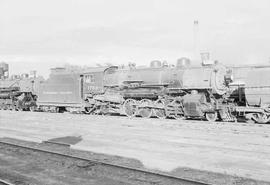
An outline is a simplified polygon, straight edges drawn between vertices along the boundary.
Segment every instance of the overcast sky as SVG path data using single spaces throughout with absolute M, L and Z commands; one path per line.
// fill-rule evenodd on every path
M 240 64 L 269 62 L 270 52 L 270 0 L 155 0 L 53 0 L 0 0 L 0 61 L 5 61 L 11 64 L 11 69 L 13 73 L 23 70 L 26 72 L 34 68 L 44 74 L 48 72 L 48 68 L 66 63 L 93 66 L 97 63 L 109 62 L 118 64 L 132 62 L 140 64 L 145 64 L 155 59 L 166 60 L 170 63 L 174 63 L 179 58 L 184 56 L 192 59 L 193 49 L 193 20 L 199 20 L 200 51 L 210 51 L 212 58 L 224 63 L 234 63 Z

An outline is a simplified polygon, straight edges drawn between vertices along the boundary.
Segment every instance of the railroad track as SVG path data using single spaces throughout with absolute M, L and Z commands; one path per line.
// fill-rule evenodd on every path
M 4 180 L 0 179 L 0 185 L 15 185 Z
M 123 165 L 115 164 L 108 162 L 100 161 L 74 155 L 71 155 L 53 151 L 50 150 L 37 148 L 9 142 L 5 141 L 0 141 L 0 144 L 25 149 L 48 154 L 59 156 L 67 158 L 74 159 L 91 163 L 91 164 L 102 165 L 102 166 L 116 168 L 122 170 L 139 173 L 139 174 L 153 176 L 169 180 L 172 180 L 176 182 L 180 185 L 212 185 L 209 183 L 203 182 L 198 180 L 188 179 L 168 174 L 160 172 L 156 172 L 154 171 L 137 168 L 127 166 Z M 12 184 L 6 182 L 6 184 L 4 180 L 3 182 L 4 185 L 12 185 Z M 0 185 L 2 183 L 0 179 Z

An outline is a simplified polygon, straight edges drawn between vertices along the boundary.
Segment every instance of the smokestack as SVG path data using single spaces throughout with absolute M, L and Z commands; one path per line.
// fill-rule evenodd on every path
M 198 20 L 194 20 L 193 29 L 193 60 L 198 60 L 200 59 L 199 48 L 199 22 Z

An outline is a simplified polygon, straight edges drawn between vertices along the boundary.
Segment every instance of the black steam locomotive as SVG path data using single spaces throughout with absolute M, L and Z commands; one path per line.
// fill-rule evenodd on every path
M 125 115 L 129 117 L 140 116 L 145 118 L 156 117 L 161 119 L 168 118 L 183 119 L 181 118 L 200 119 L 205 119 L 209 121 L 214 121 L 218 120 L 227 121 L 235 121 L 239 118 L 250 119 L 260 123 L 266 123 L 270 121 L 270 112 L 269 108 L 270 100 L 269 84 L 264 79 L 268 78 L 270 67 L 256 67 L 250 66 L 246 68 L 229 68 L 219 64 L 214 64 L 195 66 L 190 66 L 190 60 L 186 58 L 180 58 L 174 66 L 170 66 L 165 63 L 158 61 L 151 62 L 150 67 L 137 67 L 132 64 L 125 67 L 114 66 L 78 69 L 55 68 L 51 69 L 50 77 L 45 81 L 35 77 L 22 77 L 10 80 L 6 77 L 2 77 L 0 84 L 0 97 L 2 109 L 37 110 L 51 112 L 62 112 L 66 111 L 90 114 L 116 114 Z M 239 78 L 233 80 L 233 76 L 239 77 L 239 71 L 244 70 L 244 81 L 238 82 Z
M 41 77 L 36 77 L 34 71 L 32 76 L 29 76 L 29 74 L 15 75 L 9 77 L 9 68 L 8 64 L 4 63 L 0 63 L 0 109 L 17 110 L 22 110 L 20 111 L 27 110 L 35 110 L 37 97 L 37 93 L 39 85 L 39 83 L 44 79 Z
M 205 119 L 212 121 L 219 119 L 228 121 L 234 119 L 227 106 L 224 105 L 224 97 L 228 91 L 228 87 L 229 79 L 227 79 L 226 68 L 221 65 L 214 65 L 191 67 L 189 59 L 181 58 L 174 67 L 165 65 L 158 61 L 153 61 L 149 67 L 135 67 L 133 64 L 126 67 L 111 66 L 106 68 L 93 68 L 76 71 L 70 71 L 63 68 L 53 68 L 49 79 L 40 85 L 40 92 L 38 93 L 37 108 L 46 111 L 50 111 L 54 112 L 63 111 L 83 112 L 89 114 L 119 114 L 126 115 L 130 117 L 139 116 L 148 118 L 153 117 L 163 118 L 170 117 L 178 119 L 183 117 Z

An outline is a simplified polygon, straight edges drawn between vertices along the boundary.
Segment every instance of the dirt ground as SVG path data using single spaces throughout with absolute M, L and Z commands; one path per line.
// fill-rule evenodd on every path
M 228 175 L 255 179 L 270 182 L 270 125 L 259 125 L 244 123 L 212 123 L 200 121 L 146 119 L 139 118 L 131 119 L 125 117 L 76 115 L 64 113 L 64 114 L 22 112 L 0 111 L 0 137 L 10 137 L 25 140 L 39 142 L 60 137 L 73 136 L 80 136 L 81 140 L 77 143 L 72 145 L 70 148 L 131 158 L 138 160 L 147 168 L 178 174 L 180 169 L 193 169 L 224 174 Z
M 147 174 L 117 169 L 106 166 L 101 166 L 96 163 L 83 161 L 42 153 L 7 145 L 0 143 L 0 178 L 17 185 L 71 185 L 75 184 L 86 185 L 116 185 L 127 184 L 142 185 L 168 185 L 193 184 L 191 183 L 180 182 L 174 179 L 168 179 Z M 9 142 L 25 146 L 48 150 L 64 154 L 71 155 L 94 160 L 132 167 L 139 169 L 146 170 L 139 161 L 134 159 L 96 153 L 71 149 L 66 145 L 61 145 L 54 143 L 49 143 L 45 142 L 41 143 L 29 142 L 8 138 L 1 138 L 0 141 Z M 231 184 L 260 185 L 266 185 L 270 183 L 255 180 L 221 174 L 185 168 L 178 168 L 175 175 L 183 178 L 203 182 L 210 184 L 225 185 Z M 74 140 L 69 137 L 54 139 L 54 141 L 59 141 L 67 143 L 72 143 Z
M 3 145 L 0 145 L 0 178 L 17 185 L 72 185 L 76 184 L 85 185 L 122 185 L 126 184 L 129 185 L 133 184 L 131 180 L 120 177 L 113 176 L 107 174 L 105 169 L 96 165 L 85 162 L 67 159 L 56 156 L 31 151 L 12 147 Z M 29 143 L 25 144 L 30 146 L 34 144 Z M 21 144 L 24 142 L 20 142 Z

